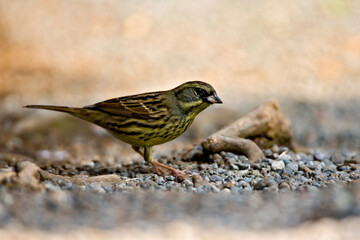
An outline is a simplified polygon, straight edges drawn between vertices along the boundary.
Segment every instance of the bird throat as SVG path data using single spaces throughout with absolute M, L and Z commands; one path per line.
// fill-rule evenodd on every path
M 194 117 L 210 105 L 211 104 L 206 103 L 201 100 L 197 100 L 199 101 L 185 102 L 181 102 L 180 104 L 182 109 L 184 113 Z

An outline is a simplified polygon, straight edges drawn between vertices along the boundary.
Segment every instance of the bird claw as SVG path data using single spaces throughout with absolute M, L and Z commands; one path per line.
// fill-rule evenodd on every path
M 155 165 L 153 165 L 153 170 L 154 170 L 156 174 L 160 175 L 164 175 L 168 173 L 163 169 Z
M 153 162 L 153 168 L 155 172 L 159 175 L 174 175 L 177 179 L 177 180 L 181 182 L 185 180 L 186 176 L 186 174 L 184 171 L 178 170 L 176 169 L 161 163 L 157 162 Z M 170 171 L 168 172 L 167 172 L 164 168 L 168 170 Z

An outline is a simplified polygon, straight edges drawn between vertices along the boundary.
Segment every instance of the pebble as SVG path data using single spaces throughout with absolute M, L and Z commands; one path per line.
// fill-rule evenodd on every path
M 248 163 L 238 162 L 235 164 L 239 167 L 238 168 L 242 170 L 250 168 L 250 164 Z
M 231 189 L 229 188 L 233 187 L 233 183 L 229 181 L 228 183 L 227 181 L 224 185 L 224 189 L 225 188 Z
M 257 190 L 261 190 L 265 188 L 265 187 L 269 185 L 270 182 L 268 177 L 266 177 L 256 182 L 255 186 L 254 184 L 254 189 Z
M 184 160 L 189 161 L 195 161 L 202 158 L 204 154 L 204 150 L 202 146 L 203 145 L 195 145 L 186 155 L 184 158 Z
M 272 162 L 271 165 L 272 170 L 276 171 L 279 170 L 283 170 L 285 168 L 285 164 L 284 162 L 280 160 L 281 161 L 278 161 L 276 160 Z
M 291 169 L 291 170 L 295 172 L 299 170 L 299 166 L 297 162 L 291 162 L 285 166 Z
M 344 165 L 345 161 L 345 157 L 342 154 L 338 153 L 334 153 L 333 155 L 332 153 L 331 160 L 336 166 L 340 166 Z
M 324 151 L 320 150 L 316 150 L 313 155 L 315 156 L 313 157 L 317 160 L 322 161 L 326 159 L 327 157 L 327 155 Z
M 239 167 L 238 166 L 234 164 L 230 164 L 230 169 L 233 170 L 239 170 Z
M 240 171 L 237 172 L 239 173 L 235 174 L 239 177 L 241 177 L 249 174 L 249 170 L 242 170 Z
M 287 174 L 288 175 L 292 174 L 294 172 L 291 168 L 287 167 L 285 167 L 283 171 L 283 173 Z
M 211 177 L 210 175 L 210 179 L 209 177 L 210 181 L 215 182 L 224 180 L 222 179 L 223 178 L 218 175 L 212 175 Z
M 203 179 L 201 175 L 199 174 L 193 174 L 192 179 L 192 180 L 194 184 L 203 182 Z
M 285 181 L 281 182 L 279 185 L 279 189 L 290 189 L 290 185 Z
M 265 157 L 270 158 L 273 156 L 273 152 L 269 149 L 265 149 L 267 150 L 263 150 L 263 155 L 264 153 Z

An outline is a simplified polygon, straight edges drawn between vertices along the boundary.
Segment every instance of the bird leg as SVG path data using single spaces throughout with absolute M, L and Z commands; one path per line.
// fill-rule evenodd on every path
M 155 165 L 152 165 L 152 168 L 146 168 L 146 171 L 153 170 L 159 175 L 162 175 L 166 173 L 166 171 L 162 169 Z M 144 153 L 145 152 L 141 151 L 141 148 L 137 146 L 132 146 L 132 148 L 146 160 L 144 154 Z
M 152 152 L 151 147 L 144 147 L 144 157 L 145 161 L 149 162 L 153 167 L 156 172 L 160 171 L 161 173 L 162 169 L 161 168 L 167 169 L 168 170 L 181 181 L 185 180 L 185 173 L 182 171 L 176 169 L 164 164 L 159 162 L 152 159 Z
M 135 151 L 143 157 L 144 157 L 144 153 L 141 151 L 140 147 L 136 146 L 132 146 L 133 150 Z

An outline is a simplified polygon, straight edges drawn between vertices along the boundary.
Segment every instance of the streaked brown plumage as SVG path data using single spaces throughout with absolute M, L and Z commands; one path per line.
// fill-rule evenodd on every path
M 133 146 L 134 150 L 141 154 L 148 162 L 152 164 L 157 172 L 161 172 L 158 167 L 166 168 L 181 178 L 184 177 L 182 172 L 153 160 L 151 156 L 151 147 L 160 144 L 167 142 L 177 137 L 183 133 L 193 121 L 197 114 L 212 104 L 217 103 L 222 103 L 212 86 L 206 83 L 198 81 L 191 81 L 183 84 L 171 90 L 147 93 L 116 98 L 108 100 L 80 108 L 61 106 L 37 105 L 28 105 L 24 107 L 31 108 L 44 109 L 65 112 L 93 123 L 102 127 L 117 138 Z M 140 148 L 144 148 L 144 153 L 141 152 Z

